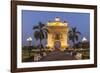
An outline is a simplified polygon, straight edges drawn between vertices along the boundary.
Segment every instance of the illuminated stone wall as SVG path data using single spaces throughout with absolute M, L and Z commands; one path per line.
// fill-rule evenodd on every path
M 59 18 L 59 21 L 48 22 L 47 25 L 47 27 L 49 31 L 47 41 L 47 47 L 49 47 L 51 51 L 52 50 L 54 49 L 54 45 L 56 44 L 53 44 L 57 41 L 60 41 L 61 45 L 61 50 L 66 50 L 64 49 L 68 47 L 68 23 L 62 22 L 61 22 Z

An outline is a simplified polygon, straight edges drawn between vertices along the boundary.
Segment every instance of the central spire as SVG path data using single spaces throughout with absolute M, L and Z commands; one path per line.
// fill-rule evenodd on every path
M 55 21 L 60 21 L 60 19 L 61 18 L 57 17 L 56 16 Z

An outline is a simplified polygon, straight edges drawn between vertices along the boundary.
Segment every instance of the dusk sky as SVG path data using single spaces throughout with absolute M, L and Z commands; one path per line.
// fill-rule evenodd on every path
M 75 27 L 76 25 L 77 30 L 81 32 L 81 39 L 84 35 L 89 41 L 90 33 L 90 14 L 88 13 L 82 13 L 68 12 L 54 12 L 48 11 L 50 12 L 46 11 L 38 11 L 26 10 L 22 10 L 22 42 L 23 46 L 27 44 L 26 38 L 27 39 L 28 37 L 32 37 L 33 41 L 32 40 L 32 44 L 37 44 L 35 43 L 36 41 L 33 35 L 34 30 L 32 30 L 33 26 L 38 25 L 39 22 L 41 22 L 45 24 L 49 21 L 54 21 L 55 17 L 60 17 L 61 21 L 64 22 L 62 21 L 67 21 L 69 25 L 67 26 L 71 27 Z

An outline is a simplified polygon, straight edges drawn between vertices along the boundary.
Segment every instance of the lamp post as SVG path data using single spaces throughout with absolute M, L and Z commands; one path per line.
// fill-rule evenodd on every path
M 89 43 L 86 37 L 83 37 L 82 40 L 82 49 L 85 49 L 82 51 L 82 55 L 83 59 L 87 59 L 89 56 L 89 51 L 88 46 L 89 48 Z
M 28 42 L 28 45 L 29 57 L 30 55 L 32 43 L 32 38 L 30 37 L 28 37 L 26 41 Z
M 85 36 L 84 38 L 83 36 L 82 41 L 82 48 L 86 48 L 86 46 L 88 41 Z
M 82 39 L 82 42 L 87 42 L 87 40 L 84 36 Z

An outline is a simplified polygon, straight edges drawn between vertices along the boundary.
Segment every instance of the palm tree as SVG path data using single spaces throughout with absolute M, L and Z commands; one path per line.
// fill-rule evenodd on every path
M 43 47 L 42 40 L 47 38 L 47 34 L 48 30 L 45 25 L 46 24 L 44 24 L 40 22 L 39 21 L 39 25 L 33 27 L 33 30 L 35 30 L 34 34 L 34 38 L 35 36 L 36 40 L 40 40 L 40 49 L 44 48 Z
M 69 31 L 68 33 L 69 37 L 69 41 L 70 39 L 73 43 L 73 48 L 75 49 L 76 40 L 77 42 L 79 39 L 79 35 L 82 34 L 78 31 L 77 31 L 76 27 L 74 27 L 70 30 Z

